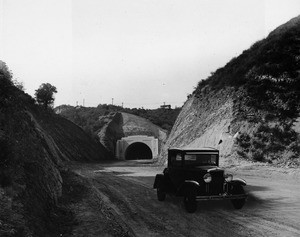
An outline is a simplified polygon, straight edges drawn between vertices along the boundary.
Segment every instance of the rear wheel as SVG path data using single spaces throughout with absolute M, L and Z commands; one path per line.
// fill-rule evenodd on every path
M 159 201 L 164 201 L 166 197 L 166 194 L 161 188 L 157 188 L 157 197 Z
M 194 195 L 186 195 L 184 198 L 184 203 L 186 211 L 190 213 L 194 213 L 197 209 L 197 207 L 196 196 Z
M 231 202 L 234 208 L 236 209 L 240 209 L 244 206 L 245 202 L 245 198 L 241 199 L 232 199 Z M 233 189 L 232 194 L 237 195 L 241 194 L 245 194 L 245 192 L 242 186 L 234 186 Z

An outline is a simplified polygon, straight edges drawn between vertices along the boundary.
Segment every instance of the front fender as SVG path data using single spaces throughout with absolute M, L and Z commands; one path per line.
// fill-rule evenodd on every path
M 159 188 L 163 187 L 164 183 L 164 174 L 157 174 L 155 178 L 155 179 L 153 187 L 155 189 L 161 187 Z
M 195 192 L 196 195 L 198 188 L 199 190 L 200 185 L 197 181 L 191 180 L 185 180 L 182 184 L 178 189 L 176 194 L 179 196 L 184 196 L 189 193 L 191 192 Z
M 233 185 L 239 185 L 246 186 L 247 185 L 246 181 L 240 178 L 237 178 L 235 179 L 230 182 L 229 183 Z

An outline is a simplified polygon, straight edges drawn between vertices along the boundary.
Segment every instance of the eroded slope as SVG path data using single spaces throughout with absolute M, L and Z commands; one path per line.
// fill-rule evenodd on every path
M 192 147 L 210 146 L 220 149 L 221 155 L 241 157 L 252 160 L 288 165 L 300 165 L 300 140 L 298 127 L 300 103 L 300 17 L 296 17 L 273 32 L 265 39 L 254 44 L 250 49 L 246 50 L 239 56 L 233 59 L 222 68 L 218 69 L 207 79 L 200 82 L 192 95 L 185 104 L 175 123 L 164 149 L 164 155 L 168 147 L 172 146 L 179 147 L 187 146 Z M 161 163 L 166 161 L 165 154 L 162 158 Z
M 55 230 L 56 226 L 52 222 L 53 220 L 52 211 L 56 206 L 58 200 L 62 193 L 62 188 L 63 180 L 61 175 L 61 171 L 67 169 L 64 165 L 64 161 L 93 161 L 105 159 L 107 152 L 103 146 L 83 132 L 83 130 L 71 122 L 54 114 L 50 111 L 45 111 L 35 105 L 33 99 L 28 95 L 13 86 L 9 73 L 1 69 L 0 74 L 0 146 L 1 151 L 0 156 L 0 236 L 45 236 Z

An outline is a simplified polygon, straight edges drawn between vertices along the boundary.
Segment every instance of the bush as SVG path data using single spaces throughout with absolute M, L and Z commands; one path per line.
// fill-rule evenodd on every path
M 1 149 L 0 156 L 0 168 L 1 168 L 7 165 L 9 161 L 9 159 L 12 153 L 11 146 L 8 138 L 4 136 L 0 136 L 0 151 Z
M 10 186 L 12 182 L 11 177 L 9 173 L 9 167 L 8 167 L 12 157 L 12 152 L 10 143 L 7 137 L 0 137 L 0 179 L 0 185 L 1 187 L 5 187 Z
M 252 153 L 252 159 L 255 161 L 264 161 L 264 156 L 262 151 L 260 150 L 261 151 L 256 151 Z
M 245 149 L 245 150 L 249 148 L 251 144 L 250 143 L 251 138 L 250 137 L 249 135 L 245 133 L 242 133 L 237 137 L 236 142 L 241 148 Z
M 236 143 L 238 147 L 236 152 L 242 157 L 247 157 L 250 159 L 257 161 L 264 161 L 271 162 L 276 159 L 276 160 L 287 159 L 283 157 L 282 158 L 282 154 L 290 154 L 290 157 L 295 157 L 299 156 L 300 152 L 300 141 L 299 136 L 293 129 L 291 124 L 282 122 L 278 123 L 274 123 L 261 122 L 257 127 L 251 134 L 243 133 L 236 139 Z

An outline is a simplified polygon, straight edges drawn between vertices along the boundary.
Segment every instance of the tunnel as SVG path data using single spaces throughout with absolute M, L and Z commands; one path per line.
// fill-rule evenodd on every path
M 137 160 L 148 159 L 152 159 L 153 157 L 151 149 L 145 144 L 140 142 L 135 142 L 128 146 L 125 153 L 125 159 L 128 160 Z

